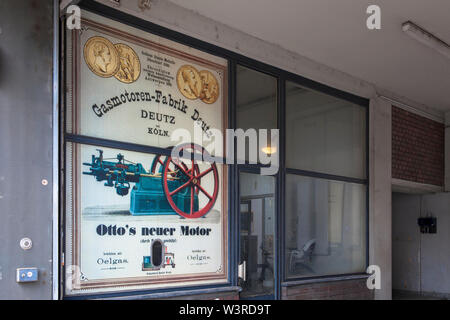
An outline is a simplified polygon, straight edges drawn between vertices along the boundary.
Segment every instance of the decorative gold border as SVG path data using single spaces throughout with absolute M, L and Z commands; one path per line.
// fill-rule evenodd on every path
M 155 289 L 160 284 L 168 284 L 179 283 L 187 286 L 191 282 L 209 281 L 216 280 L 221 283 L 228 279 L 228 203 L 227 199 L 228 173 L 227 166 L 223 163 L 222 170 L 222 245 L 222 271 L 199 274 L 188 276 L 184 275 L 166 276 L 151 279 L 143 277 L 116 278 L 97 280 L 87 280 L 82 282 L 74 277 L 72 284 L 73 291 L 77 290 L 103 288 L 118 288 L 136 286 L 144 286 Z M 222 127 L 224 134 L 228 124 L 228 76 L 227 67 L 183 52 L 152 41 L 135 36 L 126 32 L 103 25 L 87 19 L 82 19 L 82 24 L 101 33 L 139 45 L 155 51 L 189 61 L 215 70 L 222 75 Z M 81 209 L 79 203 L 81 196 L 81 189 L 79 181 L 80 169 L 80 144 L 72 144 L 72 190 L 73 194 L 72 201 L 72 264 L 81 266 L 80 248 L 81 244 Z M 71 79 L 72 93 L 72 134 L 79 134 L 80 130 L 80 65 L 81 48 L 79 31 L 75 30 L 72 33 L 72 75 Z

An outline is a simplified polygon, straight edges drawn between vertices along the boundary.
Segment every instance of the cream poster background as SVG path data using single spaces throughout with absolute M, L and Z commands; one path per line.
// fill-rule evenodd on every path
M 190 131 L 192 136 L 194 121 L 201 125 L 207 134 L 207 127 L 224 131 L 226 107 L 226 61 L 203 53 L 195 56 L 200 51 L 171 42 L 170 50 L 166 50 L 158 44 L 168 45 L 167 40 L 161 41 L 160 37 L 145 34 L 145 42 L 135 37 L 129 38 L 123 33 L 106 30 L 85 20 L 79 40 L 81 50 L 78 57 L 79 65 L 79 94 L 76 101 L 79 106 L 78 112 L 69 116 L 68 121 L 74 124 L 68 127 L 69 131 L 83 135 L 161 147 L 172 146 L 176 144 L 170 141 L 170 134 L 177 128 L 184 128 Z M 93 72 L 90 64 L 95 63 L 94 56 L 86 62 L 83 50 L 90 41 L 105 38 L 116 47 L 125 46 L 131 48 L 136 53 L 140 63 L 139 77 L 132 83 L 121 82 L 116 76 L 105 77 L 97 72 Z M 111 52 L 105 59 L 97 58 L 101 67 L 106 60 L 110 69 L 114 69 L 115 55 Z M 202 79 L 210 85 L 202 91 Z M 199 98 L 184 91 L 195 91 Z M 190 76 L 192 70 L 197 71 L 195 76 Z M 188 83 L 188 78 L 194 79 L 193 84 Z
M 214 207 L 204 218 L 194 219 L 183 219 L 178 215 L 151 215 L 133 216 L 129 213 L 130 203 L 130 193 L 123 197 L 117 195 L 114 188 L 104 186 L 104 182 L 97 182 L 93 176 L 80 175 L 81 183 L 81 195 L 80 199 L 81 209 L 81 271 L 84 279 L 93 280 L 129 277 L 159 277 L 163 276 L 214 273 L 223 273 L 222 238 L 221 200 L 216 201 Z M 167 251 L 174 254 L 175 268 L 169 266 L 153 271 L 142 271 L 143 256 L 150 256 L 150 247 L 151 241 L 156 239 L 166 241 Z M 113 158 L 119 152 L 134 162 L 144 164 L 145 168 L 149 168 L 154 155 L 107 148 L 101 148 L 104 152 L 104 158 Z M 121 227 L 125 227 L 126 231 L 125 235 L 99 235 L 96 230 L 100 225 Z M 142 235 L 142 228 L 171 228 L 175 229 L 172 235 Z M 184 235 L 181 231 L 182 226 L 192 228 L 210 229 L 209 235 Z M 80 151 L 81 159 L 89 159 L 92 154 L 96 154 L 96 146 L 80 145 Z M 206 176 L 204 185 L 209 185 L 213 183 L 211 177 Z M 217 167 L 222 177 L 222 166 Z M 131 228 L 135 229 L 135 234 L 129 232 Z M 220 193 L 218 199 L 222 199 Z

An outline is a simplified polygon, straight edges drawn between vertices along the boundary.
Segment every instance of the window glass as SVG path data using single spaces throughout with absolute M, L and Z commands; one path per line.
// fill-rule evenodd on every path
M 286 181 L 286 232 L 285 236 L 286 246 L 285 256 L 286 260 L 286 273 L 288 277 L 306 277 L 364 272 L 366 264 L 366 185 L 292 175 L 288 175 Z
M 261 296 L 269 296 L 274 294 L 274 258 L 275 216 L 275 178 L 271 176 L 263 176 L 258 174 L 242 173 L 240 175 L 240 263 L 246 263 L 246 274 L 245 281 L 241 278 L 240 285 L 242 288 L 241 297 L 246 298 Z
M 286 93 L 286 167 L 303 170 L 364 179 L 366 178 L 366 108 L 323 94 L 301 87 L 287 81 Z
M 277 82 L 276 78 L 263 73 L 237 65 L 237 70 L 237 127 L 242 129 L 255 128 L 257 129 L 262 128 L 266 129 L 277 128 Z
M 237 66 L 236 80 L 237 84 L 237 128 L 241 128 L 245 131 L 248 129 L 277 129 L 277 78 L 241 66 Z M 246 138 L 246 151 L 245 160 L 249 160 L 248 151 L 250 147 L 254 147 L 256 143 L 259 143 L 258 135 L 258 131 L 256 131 L 255 140 L 255 144 L 249 144 L 250 138 Z M 260 141 L 265 145 L 270 143 L 270 132 L 268 132 L 268 142 Z M 238 153 L 238 157 L 244 159 L 244 155 Z M 258 145 L 258 150 L 263 148 L 260 143 Z M 275 152 L 277 150 L 271 149 Z

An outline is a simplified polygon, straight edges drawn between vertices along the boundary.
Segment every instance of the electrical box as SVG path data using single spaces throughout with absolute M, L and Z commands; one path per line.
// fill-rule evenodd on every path
M 423 233 L 430 233 L 435 234 L 437 231 L 437 219 L 434 217 L 427 217 L 423 218 L 419 218 L 418 220 L 418 224 L 420 228 L 420 232 Z
M 21 283 L 31 282 L 35 282 L 38 281 L 38 269 L 36 268 L 18 268 L 16 271 L 16 282 Z

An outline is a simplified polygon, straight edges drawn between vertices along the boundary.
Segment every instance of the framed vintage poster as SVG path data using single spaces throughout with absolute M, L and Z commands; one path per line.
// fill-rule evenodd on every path
M 175 146 L 172 133 L 180 128 L 193 135 L 195 123 L 207 137 L 213 128 L 223 132 L 227 126 L 227 60 L 87 12 L 82 12 L 82 30 L 68 31 L 66 35 L 66 138 L 65 171 L 66 175 L 65 218 L 66 231 L 65 260 L 65 292 L 69 295 L 226 283 L 228 279 L 227 170 L 226 165 L 184 158 L 178 163 L 167 153 L 156 152 Z M 187 143 L 183 146 L 191 151 L 202 150 L 202 146 Z M 150 146 L 152 151 L 139 151 L 131 146 Z

